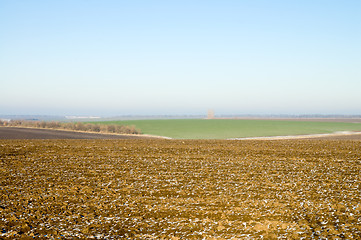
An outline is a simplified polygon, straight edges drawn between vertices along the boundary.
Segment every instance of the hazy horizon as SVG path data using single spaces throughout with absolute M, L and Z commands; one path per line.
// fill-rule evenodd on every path
M 99 116 L 142 115 L 206 115 L 209 108 L 219 115 L 266 114 L 338 114 L 361 115 L 361 2 L 356 0 L 344 1 L 288 1 L 284 0 L 268 1 L 263 0 L 229 1 L 117 1 L 113 0 L 97 1 L 34 1 L 0 1 L 0 10 L 0 115 L 76 115 Z

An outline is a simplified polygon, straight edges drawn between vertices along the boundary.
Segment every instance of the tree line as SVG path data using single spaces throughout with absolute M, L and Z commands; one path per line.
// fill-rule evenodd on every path
M 141 130 L 136 128 L 134 125 L 129 126 L 113 124 L 98 124 L 78 122 L 68 122 L 46 121 L 38 121 L 20 120 L 16 120 L 4 121 L 0 120 L 0 126 L 19 127 L 43 128 L 52 129 L 57 129 L 77 131 L 104 133 L 128 134 L 141 134 Z

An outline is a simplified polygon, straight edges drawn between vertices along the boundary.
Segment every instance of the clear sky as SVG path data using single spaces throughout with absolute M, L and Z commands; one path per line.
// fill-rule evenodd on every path
M 144 114 L 205 114 L 209 108 L 220 114 L 361 114 L 361 1 L 357 0 L 271 0 L 123 0 L 63 0 L 59 1 L 39 0 L 0 0 L 0 114 L 103 115 Z

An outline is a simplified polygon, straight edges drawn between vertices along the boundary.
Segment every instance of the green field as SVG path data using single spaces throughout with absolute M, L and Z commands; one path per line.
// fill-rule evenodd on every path
M 166 120 L 149 120 L 111 121 L 97 122 L 95 123 L 109 124 L 134 125 L 141 130 L 143 134 L 148 134 L 168 137 L 178 139 L 220 139 L 233 138 L 250 137 L 273 136 L 296 135 L 326 133 L 332 133 L 338 131 L 361 131 L 361 123 L 324 122 L 300 121 L 270 120 L 250 120 L 228 119 L 168 119 Z

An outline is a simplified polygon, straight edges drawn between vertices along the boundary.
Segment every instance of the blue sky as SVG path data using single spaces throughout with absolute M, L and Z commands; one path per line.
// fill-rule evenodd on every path
M 276 0 L 271 1 L 261 0 L 199 0 L 195 1 L 137 0 L 128 1 L 116 0 L 75 0 L 68 1 L 0 0 L 0 114 L 102 115 L 149 114 L 205 114 L 209 108 L 220 114 L 361 114 L 361 1 L 307 0 L 298 1 Z

